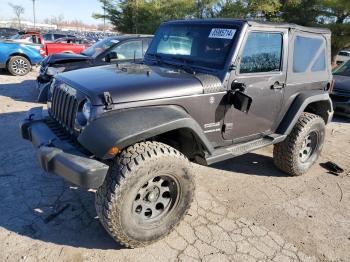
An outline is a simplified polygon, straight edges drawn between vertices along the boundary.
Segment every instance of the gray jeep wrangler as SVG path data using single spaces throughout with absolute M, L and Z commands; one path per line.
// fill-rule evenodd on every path
M 48 111 L 38 108 L 31 109 L 21 125 L 22 136 L 37 148 L 40 165 L 48 173 L 58 175 L 79 186 L 96 189 L 96 210 L 102 225 L 115 240 L 128 247 L 145 246 L 168 235 L 185 215 L 194 196 L 193 171 L 190 162 L 208 165 L 250 152 L 259 148 L 274 144 L 273 159 L 279 169 L 291 175 L 301 175 L 307 172 L 319 156 L 325 139 L 325 125 L 331 121 L 333 110 L 328 92 L 332 79 L 330 64 L 330 32 L 324 29 L 303 27 L 292 24 L 271 24 L 243 20 L 221 19 L 217 20 L 193 20 L 165 22 L 159 27 L 142 63 L 111 65 L 78 70 L 57 75 L 49 90 Z

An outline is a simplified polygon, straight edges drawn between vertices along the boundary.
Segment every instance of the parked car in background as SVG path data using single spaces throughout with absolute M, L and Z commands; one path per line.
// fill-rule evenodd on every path
M 337 56 L 336 59 L 336 61 L 337 65 L 341 65 L 343 63 L 348 61 L 349 59 L 350 61 L 350 51 L 346 50 L 342 50 L 344 51 L 340 51 Z
M 12 36 L 13 35 L 17 34 L 19 30 L 12 28 L 0 28 L 0 39 L 6 39 Z
M 32 31 L 20 31 L 16 34 L 11 36 L 9 39 L 14 41 L 26 43 L 39 44 L 43 44 L 44 42 L 40 32 Z
M 5 68 L 13 75 L 20 75 L 20 76 L 28 74 L 30 71 L 32 66 L 38 64 L 43 58 L 44 54 L 41 45 L 35 45 L 37 44 L 15 42 L 8 40 L 0 42 L 0 68 Z
M 333 72 L 334 86 L 331 94 L 331 98 L 333 102 L 334 108 L 336 114 L 341 115 L 348 117 L 350 117 L 350 60 L 348 60 L 348 61 L 344 63 Z
M 80 44 L 90 46 L 96 43 L 88 39 L 75 36 L 73 37 L 66 37 L 60 38 L 54 41 L 53 43 L 65 43 L 76 44 Z
M 56 32 L 52 33 L 52 32 L 48 33 L 43 34 L 43 39 L 44 37 L 45 42 L 53 42 L 59 39 L 67 37 L 75 37 L 75 35 L 71 34 Z
M 47 55 L 58 53 L 74 53 L 78 54 L 80 53 L 87 48 L 92 45 L 91 41 L 87 41 L 87 40 L 75 37 L 63 37 L 65 38 L 60 38 L 54 41 L 55 42 L 45 43 L 44 45 L 44 49 Z
M 52 80 L 53 76 L 59 73 L 84 68 L 105 65 L 111 63 L 125 62 L 142 60 L 144 55 L 153 36 L 147 35 L 124 35 L 122 36 L 118 36 L 106 38 L 96 43 L 82 52 L 81 54 L 68 54 L 66 53 L 49 55 L 42 61 L 40 71 L 37 80 L 39 91 L 38 102 L 46 102 L 48 90 Z
M 28 31 L 25 32 L 20 32 L 12 37 L 10 39 L 18 42 L 31 43 L 41 45 L 46 55 L 50 55 L 50 54 L 66 52 L 67 53 L 79 53 L 84 50 L 92 43 L 81 38 L 78 38 L 74 36 L 68 37 L 64 37 L 57 39 L 53 42 L 46 42 L 43 35 L 40 32 Z

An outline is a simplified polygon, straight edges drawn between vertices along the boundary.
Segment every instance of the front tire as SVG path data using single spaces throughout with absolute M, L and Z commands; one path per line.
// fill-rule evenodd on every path
M 179 152 L 170 146 L 157 142 L 142 142 L 129 147 L 120 153 L 110 168 L 109 172 L 102 186 L 98 189 L 95 202 L 97 213 L 102 224 L 109 234 L 118 242 L 125 246 L 133 248 L 148 245 L 168 235 L 184 217 L 188 210 L 193 199 L 194 191 L 194 185 L 189 161 Z
M 325 135 L 325 122 L 320 116 L 305 112 L 301 114 L 301 115 L 293 129 L 284 141 L 274 145 L 273 156 L 274 162 L 277 167 L 284 172 L 294 176 L 297 176 L 305 174 L 317 160 L 323 147 Z
M 12 57 L 11 57 L 7 64 L 7 68 L 10 74 L 18 76 L 23 76 L 27 74 L 31 71 L 31 66 L 30 61 L 26 58 L 22 56 L 14 56 Z

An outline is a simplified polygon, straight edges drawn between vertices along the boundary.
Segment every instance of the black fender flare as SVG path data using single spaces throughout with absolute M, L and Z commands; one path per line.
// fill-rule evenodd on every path
M 332 120 L 333 114 L 333 105 L 328 93 L 320 90 L 316 92 L 314 91 L 306 91 L 299 93 L 292 103 L 284 117 L 278 127 L 276 133 L 281 134 L 288 135 L 294 127 L 300 116 L 307 108 L 309 105 L 317 103 L 323 103 L 327 106 L 320 116 L 325 120 L 326 125 Z
M 178 106 L 171 105 L 165 106 L 153 106 L 125 109 L 109 112 L 89 123 L 78 137 L 79 143 L 93 154 L 99 158 L 104 159 L 110 158 L 108 151 L 114 146 L 123 149 L 130 145 L 173 130 L 182 129 L 190 129 L 196 136 L 196 137 L 206 150 L 211 154 L 214 150 L 212 146 L 200 126 L 185 110 Z

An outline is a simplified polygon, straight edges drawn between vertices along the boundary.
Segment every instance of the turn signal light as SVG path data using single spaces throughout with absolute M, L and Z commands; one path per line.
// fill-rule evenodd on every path
M 117 147 L 114 147 L 110 148 L 110 150 L 108 152 L 109 155 L 117 155 L 120 151 L 121 150 Z

